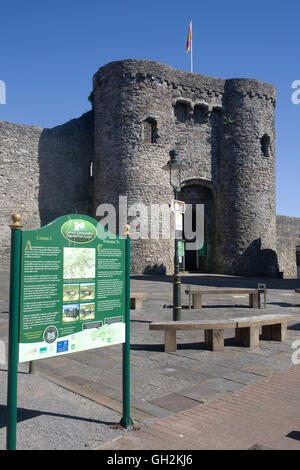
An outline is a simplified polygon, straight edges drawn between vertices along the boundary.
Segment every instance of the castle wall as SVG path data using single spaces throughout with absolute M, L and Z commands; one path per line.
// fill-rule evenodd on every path
M 0 245 L 1 265 L 5 267 L 8 263 L 10 254 L 10 230 L 9 225 L 12 223 L 11 214 L 16 211 L 22 215 L 22 224 L 29 229 L 39 227 L 40 223 L 39 206 L 38 198 L 39 190 L 39 169 L 38 158 L 39 142 L 43 129 L 36 127 L 32 127 L 0 121 L 0 185 L 1 189 L 0 210 Z
M 217 272 L 252 275 L 258 274 L 277 275 L 275 227 L 275 158 L 273 119 L 276 92 L 273 86 L 253 80 L 241 79 L 225 80 L 179 71 L 165 65 L 153 62 L 128 60 L 109 64 L 99 70 L 94 76 L 95 144 L 95 205 L 106 202 L 117 203 L 118 194 L 126 195 L 129 202 L 168 203 L 173 196 L 168 174 L 161 169 L 170 158 L 169 151 L 176 148 L 187 167 L 182 173 L 184 184 L 190 180 L 206 181 L 211 182 L 215 196 L 213 211 L 215 232 L 210 249 L 210 268 Z M 165 244 L 149 240 L 138 244 L 133 242 L 132 271 L 141 273 L 153 266 L 162 265 L 169 274 L 173 269 L 173 243 Z M 153 143 L 145 140 L 144 122 L 150 119 L 157 129 Z M 269 137 L 268 157 L 263 157 L 261 139 L 266 133 Z M 262 260 L 266 272 L 261 272 Z
M 290 217 L 278 215 L 276 219 L 277 223 L 277 250 L 279 265 L 279 269 L 283 274 L 283 278 L 297 278 L 296 250 L 296 246 L 300 244 L 300 218 Z
M 91 197 L 92 193 L 91 182 L 89 178 L 89 161 L 93 159 L 93 120 L 90 112 L 80 118 L 52 129 L 45 129 L 0 121 L 0 185 L 1 189 L 0 210 L 0 256 L 2 266 L 8 266 L 10 250 L 10 234 L 11 214 L 16 211 L 21 214 L 24 230 L 30 230 L 46 224 L 59 216 L 76 211 L 91 214 Z

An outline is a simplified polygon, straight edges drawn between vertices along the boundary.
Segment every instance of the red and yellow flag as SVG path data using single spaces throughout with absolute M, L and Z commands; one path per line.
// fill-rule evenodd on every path
M 186 46 L 186 52 L 189 52 L 191 47 L 192 37 L 192 20 L 189 25 L 189 29 L 188 34 Z

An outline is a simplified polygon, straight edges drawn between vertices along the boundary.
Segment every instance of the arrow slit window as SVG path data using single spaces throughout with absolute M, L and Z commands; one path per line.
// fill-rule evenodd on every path
M 156 143 L 158 135 L 157 132 L 157 123 L 155 119 L 151 118 L 147 118 L 143 123 L 143 141 L 146 143 Z

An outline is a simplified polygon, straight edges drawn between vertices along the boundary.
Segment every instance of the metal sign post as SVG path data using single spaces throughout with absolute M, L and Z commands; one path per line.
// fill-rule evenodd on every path
M 125 270 L 125 339 L 125 343 L 123 343 L 123 414 L 121 419 L 120 424 L 126 428 L 133 423 L 130 414 L 130 238 L 129 227 L 127 224 L 125 233 L 126 239 L 126 247 Z
M 11 229 L 11 256 L 10 279 L 9 317 L 8 371 L 7 394 L 7 437 L 6 442 L 7 446 L 7 450 L 16 450 L 16 444 L 17 409 L 17 384 L 18 362 L 18 340 L 19 324 L 20 302 L 20 277 L 21 255 L 22 227 L 20 224 L 21 217 L 16 213 L 12 215 L 13 223 L 10 227 Z

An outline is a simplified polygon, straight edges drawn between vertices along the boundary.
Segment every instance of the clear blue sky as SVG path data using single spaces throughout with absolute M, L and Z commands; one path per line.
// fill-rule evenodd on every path
M 0 106 L 0 119 L 25 124 L 52 127 L 79 116 L 90 109 L 87 98 L 92 88 L 92 76 L 100 67 L 109 62 L 128 58 L 140 59 L 144 58 L 165 63 L 179 69 L 189 70 L 189 57 L 185 51 L 189 20 L 193 18 L 193 42 L 194 72 L 223 78 L 242 77 L 251 77 L 271 83 L 277 87 L 278 96 L 276 113 L 277 153 L 277 213 L 300 217 L 299 186 L 300 182 L 299 135 L 300 106 L 291 103 L 291 85 L 294 80 L 300 80 L 299 57 L 300 1 L 264 0 L 218 0 L 207 2 L 199 0 L 104 0 L 52 0 L 1 2 L 0 42 L 1 46 L 0 79 L 7 83 L 7 103 Z

